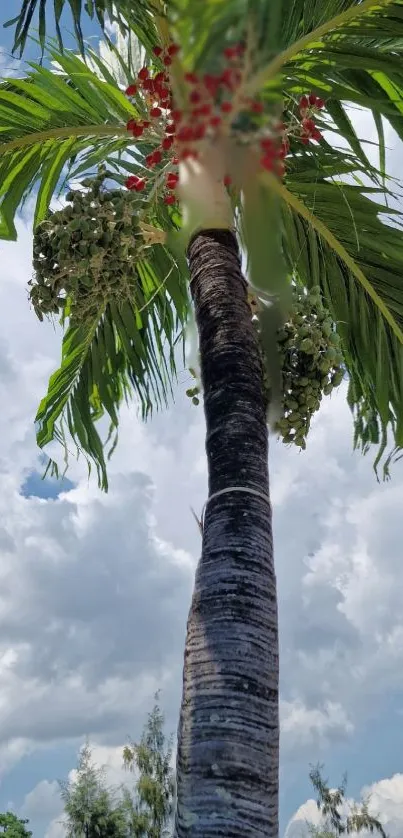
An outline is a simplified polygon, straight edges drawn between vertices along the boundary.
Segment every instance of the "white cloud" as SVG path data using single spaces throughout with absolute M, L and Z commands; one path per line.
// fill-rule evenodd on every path
M 126 728 L 128 733 L 132 712 L 151 696 L 160 683 L 168 688 L 179 662 L 178 652 L 183 642 L 186 605 L 191 589 L 192 562 L 186 553 L 154 539 L 154 528 L 149 518 L 149 485 L 142 475 L 134 474 L 115 482 L 114 491 L 108 496 L 93 497 L 81 487 L 55 501 L 48 502 L 16 495 L 0 500 L 1 518 L 9 544 L 1 565 L 2 589 L 0 612 L 2 659 L 2 699 L 0 705 L 0 730 L 9 741 L 18 736 L 36 741 L 49 740 Z M 149 605 L 154 599 L 158 603 L 154 612 Z M 19 569 L 17 578 L 15 572 L 16 560 Z M 137 521 L 133 527 L 134 509 Z
M 298 699 L 292 702 L 282 701 L 280 707 L 282 744 L 286 749 L 288 741 L 293 750 L 307 746 L 314 747 L 318 740 L 327 740 L 338 739 L 353 732 L 354 726 L 348 718 L 341 704 L 330 701 L 326 701 L 322 707 L 316 707 L 308 709 L 302 701 Z
M 171 729 L 175 726 L 180 687 L 184 636 L 194 567 L 200 552 L 200 537 L 189 507 L 200 513 L 207 495 L 203 412 L 193 408 L 179 395 L 177 405 L 145 427 L 136 419 L 134 409 L 123 409 L 119 446 L 110 464 L 111 492 L 102 497 L 93 480 L 88 486 L 83 465 L 72 463 L 71 476 L 78 488 L 53 502 L 19 496 L 19 488 L 27 471 L 38 466 L 33 424 L 36 408 L 60 356 L 60 335 L 48 324 L 40 324 L 28 306 L 26 284 L 30 274 L 30 226 L 20 225 L 19 244 L 1 244 L 0 327 L 0 641 L 0 768 L 8 769 L 26 753 L 48 742 L 79 741 L 88 733 L 100 748 L 118 748 L 127 735 L 136 731 L 157 687 L 162 686 Z M 391 484 L 377 485 L 369 460 L 352 453 L 352 422 L 342 391 L 324 404 L 303 455 L 271 442 L 271 479 L 275 518 L 276 562 L 280 602 L 282 681 L 282 737 L 284 760 L 299 754 L 307 755 L 350 735 L 380 704 L 381 695 L 403 687 L 403 631 L 399 595 L 403 582 L 400 554 L 403 483 L 402 462 L 395 467 Z M 52 778 L 37 793 L 52 795 Z M 46 838 L 58 838 L 56 821 Z
M 0 46 L 0 78 L 5 78 L 15 76 L 19 74 L 19 70 L 21 66 L 21 61 L 12 56 L 5 48 Z
M 33 790 L 26 795 L 22 806 L 20 809 L 19 816 L 31 820 L 36 817 L 51 819 L 60 813 L 60 795 L 58 783 L 55 781 L 42 780 Z

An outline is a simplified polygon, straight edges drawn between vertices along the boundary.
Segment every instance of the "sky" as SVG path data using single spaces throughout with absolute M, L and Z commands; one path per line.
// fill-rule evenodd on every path
M 49 376 L 60 360 L 60 333 L 51 323 L 39 324 L 27 301 L 27 283 L 31 276 L 32 208 L 28 206 L 24 218 L 18 218 L 18 243 L 0 243 L 0 811 L 10 808 L 28 819 L 35 838 L 63 838 L 62 811 L 57 782 L 75 769 L 78 749 L 88 735 L 97 763 L 107 765 L 110 782 L 122 782 L 122 748 L 129 738 L 138 738 L 159 687 L 168 733 L 176 730 L 181 690 L 181 675 L 186 622 L 196 565 L 200 554 L 200 537 L 190 507 L 200 514 L 207 492 L 203 413 L 184 396 L 189 377 L 182 372 L 171 408 L 146 425 L 139 422 L 134 405 L 121 411 L 120 443 L 110 464 L 110 492 L 102 495 L 82 464 L 73 461 L 65 482 L 40 481 L 43 466 L 34 435 L 34 416 Z M 309 764 L 324 763 L 326 775 L 335 786 L 347 769 L 352 800 L 371 791 L 373 812 L 379 812 L 391 838 L 403 835 L 403 650 L 401 512 L 403 505 L 403 461 L 394 466 L 391 482 L 377 484 L 370 459 L 352 451 L 353 426 L 343 387 L 325 401 L 313 425 L 306 452 L 299 453 L 271 440 L 270 465 L 279 602 L 281 658 L 281 838 L 306 838 L 305 820 L 317 817 L 308 776 Z M 388 132 L 390 170 L 397 172 L 402 164 L 402 149 Z M 5 31 L 0 65 L 10 71 L 9 32 Z M 372 131 L 370 122 L 361 116 L 361 131 Z

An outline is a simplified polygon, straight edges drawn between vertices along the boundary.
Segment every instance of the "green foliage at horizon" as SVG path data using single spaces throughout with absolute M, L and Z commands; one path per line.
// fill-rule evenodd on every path
M 8 811 L 8 812 L 0 814 L 0 835 L 4 835 L 7 838 L 31 838 L 32 835 L 32 831 L 27 829 L 25 825 L 29 823 L 29 819 L 20 819 L 13 812 Z
M 174 774 L 171 764 L 172 758 L 172 738 L 167 739 L 164 730 L 164 718 L 159 705 L 159 693 L 156 693 L 154 708 L 149 714 L 139 743 L 132 742 L 123 749 L 123 765 L 135 775 L 135 784 L 133 788 L 123 785 L 118 788 L 106 786 L 105 767 L 99 767 L 93 763 L 91 746 L 88 742 L 80 751 L 76 775 L 73 781 L 59 782 L 65 817 L 62 821 L 66 830 L 66 838 L 169 838 L 175 789 Z
M 77 770 L 77 778 L 73 781 L 59 782 L 65 817 L 63 821 L 66 831 L 66 838 L 122 838 L 128 838 L 125 808 L 122 803 L 117 797 L 116 792 L 107 788 L 105 784 L 104 771 L 93 765 L 90 745 L 87 743 L 80 752 Z
M 137 779 L 135 787 L 133 811 L 133 821 L 136 825 L 135 838 L 167 838 L 171 834 L 170 830 L 171 820 L 173 816 L 173 804 L 175 792 L 175 778 L 172 766 L 172 737 L 167 739 L 164 732 L 164 717 L 159 706 L 159 692 L 155 696 L 156 703 L 149 716 L 139 743 L 132 743 L 124 748 L 123 757 L 125 767 L 137 773 Z
M 323 766 L 319 765 L 310 769 L 309 777 L 317 795 L 317 805 L 323 819 L 322 825 L 317 827 L 311 824 L 309 828 L 312 838 L 338 838 L 343 835 L 359 834 L 364 831 L 379 835 L 383 838 L 388 838 L 381 822 L 377 816 L 371 815 L 369 811 L 370 797 L 365 798 L 361 803 L 350 806 L 346 800 L 347 775 L 344 775 L 342 782 L 336 789 L 330 789 L 328 781 L 323 779 L 322 772 Z

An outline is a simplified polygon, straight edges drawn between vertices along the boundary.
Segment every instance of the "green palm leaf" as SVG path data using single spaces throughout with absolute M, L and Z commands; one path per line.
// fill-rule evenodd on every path
M 403 284 L 401 280 L 401 268 L 403 257 L 403 239 L 401 230 L 382 221 L 376 203 L 363 195 L 358 186 L 339 186 L 322 181 L 308 197 L 303 187 L 300 194 L 305 198 L 305 204 L 315 199 L 315 218 L 324 219 L 327 230 L 331 229 L 370 285 L 371 294 L 360 283 L 343 254 L 339 255 L 324 236 L 320 225 L 311 224 L 307 215 L 301 214 L 299 205 L 287 201 L 284 210 L 285 242 L 284 247 L 291 268 L 302 283 L 308 287 L 320 285 L 341 337 L 346 365 L 350 378 L 350 405 L 355 416 L 355 443 L 366 451 L 371 444 L 380 445 L 375 467 L 386 449 L 389 430 L 398 450 L 403 446 L 402 402 L 403 398 L 403 346 L 397 332 L 403 329 Z M 357 236 L 349 212 L 349 207 L 353 207 Z M 383 316 L 385 306 L 393 325 Z M 384 468 L 386 476 L 391 458 L 387 458 Z M 343 201 L 342 194 L 346 196 L 347 204 Z
M 56 440 L 63 443 L 66 455 L 72 440 L 90 463 L 95 463 L 100 485 L 107 487 L 105 453 L 97 424 L 105 415 L 109 420 L 111 434 L 116 445 L 119 405 L 133 395 L 144 418 L 154 409 L 166 404 L 171 395 L 176 372 L 176 362 L 187 316 L 188 302 L 186 267 L 179 270 L 177 263 L 161 244 L 143 250 L 138 266 L 140 306 L 128 302 L 118 308 L 110 305 L 88 324 L 68 327 L 63 341 L 61 366 L 52 377 L 37 414 L 37 439 L 41 448 Z M 7 80 L 0 85 L 0 237 L 16 239 L 15 216 L 27 195 L 36 190 L 35 226 L 46 218 L 52 198 L 58 193 L 67 179 L 94 171 L 101 162 L 108 165 L 110 178 L 122 186 L 127 174 L 138 172 L 149 146 L 140 141 L 136 150 L 131 147 L 126 122 L 139 113 L 115 83 L 106 63 L 91 50 L 97 73 L 70 51 L 61 54 L 52 48 L 48 55 L 58 66 L 58 74 L 33 63 L 26 78 Z M 144 201 L 144 216 L 153 226 L 169 228 L 173 223 L 167 209 Z M 119 65 L 130 81 L 132 69 L 121 60 Z M 50 467 L 57 471 L 56 462 L 50 461 Z
M 106 490 L 108 486 L 104 443 L 97 428 L 98 422 L 106 415 L 109 420 L 108 441 L 112 440 L 109 457 L 117 442 L 119 406 L 134 397 L 144 420 L 157 408 L 166 405 L 171 396 L 176 369 L 177 344 L 183 340 L 183 331 L 187 315 L 188 300 L 184 274 L 179 272 L 169 253 L 160 245 L 149 250 L 149 256 L 137 264 L 140 286 L 139 291 L 144 302 L 140 308 L 128 301 L 119 306 L 111 303 L 101 309 L 93 320 L 77 326 L 69 326 L 63 339 L 61 367 L 51 376 L 47 393 L 39 407 L 36 419 L 38 445 L 43 448 L 56 440 L 64 446 L 66 466 L 69 458 L 69 437 L 86 459 L 90 471 L 92 462 L 96 467 L 99 485 Z M 56 476 L 59 470 L 56 461 L 50 459 L 48 466 Z
M 33 64 L 27 78 L 8 80 L 0 84 L 0 237 L 16 239 L 14 216 L 24 198 L 34 187 L 38 187 L 35 221 L 38 222 L 44 218 L 65 166 L 80 158 L 81 167 L 90 168 L 95 151 L 100 149 L 104 160 L 109 150 L 119 152 L 127 148 L 129 139 L 125 124 L 136 112 L 122 92 L 110 83 L 101 80 L 78 58 L 71 53 L 61 56 L 51 50 L 50 55 L 62 65 L 64 75 L 60 76 L 41 66 Z
M 118 24 L 122 32 L 126 33 L 130 30 L 134 32 L 149 49 L 156 40 L 155 22 L 152 15 L 162 14 L 162 4 L 157 0 L 138 0 L 134 3 L 129 0 L 119 0 L 118 4 L 109 0 L 91 0 L 85 4 L 85 10 L 91 20 L 96 20 L 105 33 L 107 19 Z M 46 13 L 51 5 L 50 0 L 46 5 L 46 0 L 23 0 L 20 13 L 4 25 L 9 26 L 15 26 L 13 52 L 19 52 L 20 57 L 24 50 L 28 36 L 36 22 L 34 13 L 38 13 L 38 27 L 41 46 L 44 51 L 46 41 L 47 23 Z M 84 55 L 84 42 L 81 24 L 82 20 L 82 4 L 76 0 L 53 0 L 53 16 L 60 49 L 63 50 L 63 40 L 60 24 L 62 15 L 65 9 L 69 8 L 73 21 L 75 35 L 81 51 Z
M 294 146 L 287 164 L 286 188 L 277 190 L 282 203 L 283 248 L 289 271 L 306 286 L 320 285 L 342 338 L 346 364 L 350 378 L 349 403 L 355 415 L 355 442 L 365 449 L 377 442 L 380 457 L 393 436 L 393 455 L 403 447 L 403 375 L 402 352 L 403 318 L 401 221 L 399 213 L 386 210 L 386 200 L 397 196 L 396 184 L 385 176 L 384 119 L 403 137 L 403 0 L 309 0 L 284 0 L 274 3 L 263 0 L 206 1 L 196 9 L 192 0 L 175 0 L 175 20 L 172 32 L 182 45 L 184 67 L 214 69 L 217 54 L 227 42 L 246 36 L 252 38 L 254 67 L 249 85 L 251 95 L 260 86 L 262 94 L 279 99 L 292 114 L 301 94 L 313 89 L 327 101 L 318 127 L 331 130 L 341 140 L 306 149 Z M 0 87 L 0 234 L 15 238 L 14 214 L 34 185 L 38 186 L 36 220 L 44 218 L 53 193 L 70 176 L 79 176 L 104 160 L 120 185 L 127 173 L 138 173 L 151 146 L 139 141 L 134 149 L 128 142 L 125 126 L 128 119 L 136 114 L 136 108 L 128 104 L 105 63 L 93 53 L 92 69 L 70 51 L 60 54 L 53 48 L 49 56 L 60 64 L 60 76 L 34 64 L 26 80 L 9 80 Z M 89 405 L 91 378 L 83 362 L 78 368 L 66 334 L 65 357 L 72 360 L 69 394 L 80 392 L 78 406 L 68 414 L 70 427 L 89 457 L 100 463 L 98 443 L 79 429 L 84 395 Z M 162 403 L 168 390 L 158 377 L 152 352 L 162 350 L 161 327 L 153 324 L 147 346 L 149 389 L 137 366 L 137 394 L 142 405 Z M 359 106 L 372 111 L 379 140 L 379 169 L 369 164 L 368 147 L 351 118 L 351 108 Z M 134 5 L 138 19 L 132 28 L 149 49 L 158 32 L 167 38 L 167 25 L 149 14 L 160 9 L 143 2 Z M 121 389 L 109 398 L 105 388 L 101 409 L 95 397 L 85 415 L 84 428 L 92 427 L 104 410 L 117 428 L 117 416 L 113 412 L 125 392 L 124 373 L 120 372 Z M 127 363 L 136 367 L 132 346 L 127 343 L 128 313 L 109 311 L 116 339 L 123 345 Z M 149 210 L 151 223 L 169 232 L 181 222 L 154 200 Z M 173 261 L 177 272 L 169 300 L 173 300 L 179 323 L 184 323 L 186 306 L 175 295 L 186 270 Z M 81 360 L 90 353 L 84 336 L 74 336 Z M 55 423 L 49 425 L 41 412 L 42 427 L 52 427 L 51 433 L 41 432 L 43 445 L 57 434 Z M 101 1 L 89 10 L 104 15 L 108 3 Z M 161 284 L 168 272 L 169 266 L 154 268 Z M 57 422 L 67 406 L 60 389 Z M 133 76 L 133 67 L 123 66 L 127 81 Z M 90 346 L 103 342 L 95 331 Z M 245 20 L 249 20 L 249 34 L 245 32 Z M 174 370 L 172 355 L 167 368 Z M 105 314 L 95 326 L 101 328 Z M 50 416 L 53 407 L 48 393 Z

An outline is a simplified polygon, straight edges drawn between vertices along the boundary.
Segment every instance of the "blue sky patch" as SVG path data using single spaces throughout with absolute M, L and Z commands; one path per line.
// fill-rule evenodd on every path
M 21 486 L 20 493 L 25 497 L 38 497 L 47 500 L 53 500 L 58 498 L 61 493 L 71 491 L 76 485 L 66 477 L 57 480 L 53 478 L 47 478 L 43 481 L 41 474 L 36 471 L 32 471 Z

